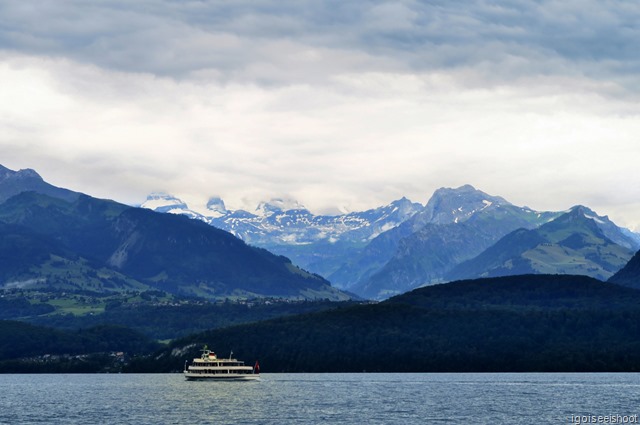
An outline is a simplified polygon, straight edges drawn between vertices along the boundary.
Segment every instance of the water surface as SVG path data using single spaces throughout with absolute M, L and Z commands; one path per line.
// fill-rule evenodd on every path
M 320 423 L 343 424 L 547 424 L 576 423 L 574 418 L 584 415 L 634 415 L 640 413 L 640 374 L 370 374 L 263 374 L 258 382 L 188 382 L 179 374 L 0 375 L 0 424 L 191 424 L 315 424 Z

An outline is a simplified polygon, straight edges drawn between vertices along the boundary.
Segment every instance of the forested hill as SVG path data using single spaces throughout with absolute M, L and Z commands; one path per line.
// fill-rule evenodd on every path
M 634 256 L 627 264 L 627 265 L 620 270 L 613 276 L 609 279 L 609 283 L 610 282 L 626 286 L 640 289 L 640 250 Z
M 259 359 L 263 372 L 423 372 L 450 371 L 640 371 L 640 291 L 602 282 L 583 276 L 526 275 L 458 282 L 422 288 L 378 304 L 351 306 L 334 310 L 205 332 L 175 342 L 169 348 L 150 359 L 131 365 L 129 371 L 178 371 L 186 361 L 194 358 L 203 343 L 222 353 L 233 351 L 238 357 L 250 362 Z

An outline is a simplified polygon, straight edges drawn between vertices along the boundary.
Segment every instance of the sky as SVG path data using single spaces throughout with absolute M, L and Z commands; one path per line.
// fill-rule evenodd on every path
M 130 204 L 140 204 L 150 192 L 167 192 L 190 201 L 205 203 L 210 196 L 222 196 L 228 207 L 252 210 L 259 201 L 277 197 L 296 199 L 317 214 L 362 210 L 384 205 L 403 196 L 424 204 L 437 188 L 470 185 L 519 205 L 541 210 L 564 210 L 581 203 L 621 225 L 640 231 L 640 52 L 640 2 L 619 0 L 392 1 L 182 0 L 93 0 L 23 0 L 0 2 L 0 164 L 15 170 L 32 167 L 52 184 Z

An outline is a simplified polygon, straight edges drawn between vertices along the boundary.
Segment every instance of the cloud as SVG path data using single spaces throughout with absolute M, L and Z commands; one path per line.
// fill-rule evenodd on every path
M 227 81 L 248 81 L 268 84 L 323 83 L 334 75 L 363 71 L 424 72 L 472 68 L 483 71 L 483 78 L 510 82 L 524 75 L 567 75 L 614 81 L 628 90 L 636 91 L 639 60 L 636 53 L 639 30 L 635 24 L 640 17 L 640 6 L 630 2 L 570 1 L 508 1 L 497 4 L 485 1 L 451 2 L 447 1 L 425 2 L 410 1 L 392 2 L 369 1 L 323 2 L 312 5 L 297 2 L 155 1 L 122 2 L 116 1 L 87 2 L 76 0 L 63 3 L 48 1 L 7 2 L 0 6 L 1 25 L 0 42 L 5 48 L 33 54 L 63 57 L 117 71 L 144 73 L 175 78 L 206 76 Z
M 5 100 L 0 105 L 2 164 L 14 168 L 34 167 L 55 184 L 134 204 L 152 190 L 164 190 L 183 196 L 221 195 L 231 206 L 248 208 L 268 196 L 293 196 L 314 210 L 366 209 L 405 195 L 424 203 L 436 188 L 470 183 L 490 193 L 539 209 L 562 209 L 581 202 L 601 212 L 614 211 L 624 223 L 639 223 L 640 209 L 627 201 L 638 197 L 638 184 L 629 184 L 635 174 L 638 126 L 638 22 L 640 7 L 631 2 L 569 1 L 469 1 L 465 3 L 445 1 L 331 1 L 314 3 L 263 1 L 28 1 L 0 3 L 0 90 Z
M 564 81 L 546 81 L 547 91 L 537 91 L 543 84 L 533 81 L 533 90 L 525 86 L 497 90 L 466 87 L 466 78 L 444 74 L 357 73 L 343 76 L 322 87 L 301 84 L 277 87 L 177 81 L 172 79 L 110 71 L 71 62 L 25 57 L 9 60 L 0 69 L 1 89 L 22 103 L 1 105 L 1 116 L 17 130 L 0 145 L 3 151 L 40 158 L 39 168 L 72 181 L 74 174 L 87 176 L 73 188 L 91 193 L 100 188 L 106 193 L 120 193 L 128 202 L 154 189 L 206 195 L 217 193 L 237 203 L 248 197 L 255 201 L 268 195 L 294 194 L 310 207 L 327 208 L 344 204 L 363 209 L 399 195 L 400 188 L 413 185 L 411 196 L 423 202 L 435 187 L 460 185 L 469 182 L 498 194 L 515 193 L 522 187 L 539 194 L 520 201 L 545 206 L 544 193 L 584 187 L 583 195 L 593 187 L 582 182 L 595 180 L 623 186 L 622 177 L 633 173 L 635 140 L 640 122 L 614 114 L 619 110 L 574 81 L 573 91 L 564 86 Z M 611 176 L 610 164 L 615 162 L 620 178 Z M 563 175 L 563 184 L 557 184 L 558 174 Z

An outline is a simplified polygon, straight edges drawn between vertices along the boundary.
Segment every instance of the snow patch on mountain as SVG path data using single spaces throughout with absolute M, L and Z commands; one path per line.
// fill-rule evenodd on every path
M 393 222 L 389 222 L 385 223 L 376 231 L 371 234 L 367 239 L 367 240 L 371 240 L 375 238 L 381 234 L 396 227 L 402 223 Z
M 601 224 L 605 224 L 605 222 L 599 218 L 599 217 L 586 214 L 584 214 L 585 217 L 594 221 L 597 223 Z

